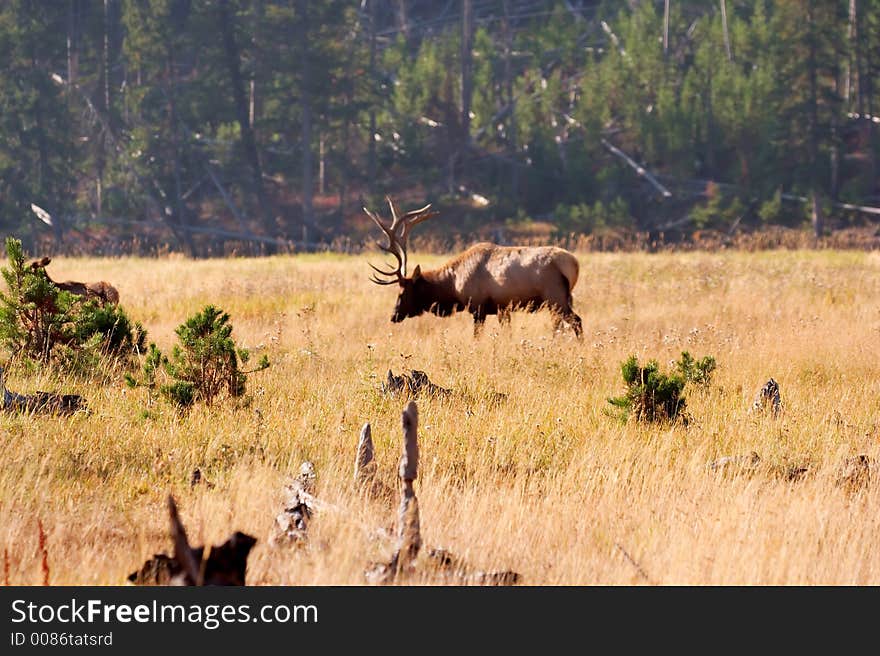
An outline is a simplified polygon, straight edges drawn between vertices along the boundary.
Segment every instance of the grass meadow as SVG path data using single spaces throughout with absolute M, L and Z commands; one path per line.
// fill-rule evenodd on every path
M 93 412 L 68 418 L 0 416 L 0 548 L 4 553 L 4 580 L 12 584 L 41 584 L 45 577 L 38 525 L 42 523 L 51 585 L 120 584 L 152 554 L 171 550 L 165 498 L 173 492 L 192 544 L 218 544 L 236 529 L 259 538 L 247 564 L 249 585 L 365 585 L 364 567 L 391 554 L 391 543 L 377 538 L 374 529 L 394 527 L 396 503 L 358 497 L 351 481 L 360 426 L 371 421 L 380 477 L 393 486 L 400 449 L 402 400 L 378 392 L 387 370 L 423 369 L 435 383 L 465 393 L 452 399 L 419 399 L 421 464 L 417 486 L 424 543 L 448 548 L 478 568 L 516 570 L 525 585 L 754 585 L 880 585 L 880 488 L 873 484 L 852 493 L 834 484 L 842 461 L 852 455 L 880 456 L 880 253 L 827 250 L 666 254 L 578 254 L 581 270 L 573 301 L 584 322 L 584 340 L 552 334 L 549 314 L 515 314 L 509 327 L 490 317 L 481 336 L 474 338 L 469 314 L 389 322 L 396 291 L 368 282 L 370 256 L 301 255 L 248 259 L 54 258 L 54 279 L 109 280 L 119 289 L 122 305 L 164 351 L 175 342 L 174 328 L 209 302 L 230 312 L 237 344 L 269 357 L 273 366 L 248 378 L 249 403 L 195 408 L 185 416 L 141 389 L 127 389 L 119 372 L 97 383 L 46 372 L 8 371 L 7 386 L 20 393 L 38 389 L 83 394 Z M 683 352 L 714 356 L 719 364 L 709 388 L 684 388 L 692 421 L 687 426 L 624 423 L 608 414 L 608 397 L 624 393 L 619 364 L 630 354 L 667 366 Z M 282 486 L 306 459 L 315 464 L 318 497 L 336 508 L 314 516 L 306 549 L 272 549 L 267 540 L 281 501 Z M 707 471 L 707 463 L 719 457 L 757 452 L 766 466 L 747 476 L 721 476 Z M 771 376 L 779 382 L 785 412 L 777 418 L 747 412 L 758 389 Z M 772 474 L 776 468 L 809 466 L 808 475 L 794 482 Z M 425 268 L 442 263 L 443 256 L 412 254 L 409 261 Z M 189 487 L 190 474 L 197 466 L 215 487 Z M 509 395 L 502 404 L 490 401 L 493 391 Z

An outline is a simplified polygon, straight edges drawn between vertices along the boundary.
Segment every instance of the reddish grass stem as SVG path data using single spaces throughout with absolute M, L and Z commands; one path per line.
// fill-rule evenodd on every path
M 43 577 L 43 581 L 42 585 L 49 586 L 50 572 L 47 547 L 47 537 L 43 527 L 42 521 L 38 518 L 38 527 L 39 549 L 41 553 L 41 566 Z

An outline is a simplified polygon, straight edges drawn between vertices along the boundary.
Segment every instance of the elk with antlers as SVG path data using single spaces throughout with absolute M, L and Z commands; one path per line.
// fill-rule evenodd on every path
M 363 209 L 388 238 L 388 245 L 378 244 L 381 249 L 396 258 L 397 266 L 392 269 L 383 269 L 370 265 L 382 278 L 372 274 L 371 281 L 381 285 L 398 284 L 401 288 L 391 320 L 396 323 L 429 311 L 438 316 L 448 316 L 457 311 L 468 311 L 474 316 L 474 335 L 479 333 L 487 315 L 496 314 L 500 322 L 509 321 L 511 310 L 537 311 L 544 306 L 553 314 L 555 330 L 568 324 L 579 338 L 582 333 L 582 321 L 572 308 L 572 291 L 578 279 L 579 265 L 573 254 L 559 247 L 509 247 L 485 242 L 477 243 L 439 268 L 423 272 L 418 265 L 407 278 L 407 240 L 412 227 L 438 214 L 429 205 L 400 215 L 392 199 L 386 197 L 392 216 L 391 224 L 387 225 L 376 213 Z
M 42 259 L 32 262 L 30 266 L 35 271 L 42 269 L 48 280 L 53 284 L 60 289 L 85 298 L 86 300 L 93 299 L 98 301 L 103 305 L 110 303 L 117 305 L 119 302 L 119 294 L 116 288 L 106 281 L 90 282 L 64 281 L 59 282 L 51 279 L 48 274 L 45 268 L 51 262 L 51 258 L 47 257 L 43 257 Z

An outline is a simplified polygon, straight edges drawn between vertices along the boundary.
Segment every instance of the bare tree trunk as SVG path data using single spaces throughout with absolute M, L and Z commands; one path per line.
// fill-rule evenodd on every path
M 79 47 L 80 19 L 80 10 L 78 0 L 68 0 L 67 50 L 67 80 L 69 85 L 75 85 L 78 77 Z M 68 150 L 67 164 L 70 170 L 74 170 L 73 152 Z M 72 97 L 70 93 L 65 93 L 68 112 L 71 109 Z M 68 185 L 67 192 L 69 198 L 73 191 Z
M 53 216 L 53 230 L 56 243 L 60 248 L 63 238 L 63 222 L 61 215 L 60 199 L 54 182 L 55 178 L 51 163 L 47 138 L 48 123 L 45 109 L 46 99 L 43 90 L 39 89 L 33 104 L 33 118 L 36 129 L 31 137 L 35 136 L 38 154 L 37 167 L 37 183 L 39 192 L 42 197 L 37 203 L 48 205 L 50 212 Z M 37 42 L 32 33 L 28 42 L 29 57 L 31 69 L 35 73 L 41 69 L 40 54 L 43 44 Z M 33 7 L 27 5 L 27 9 L 33 11 Z
M 830 118 L 830 196 L 833 201 L 837 201 L 839 196 L 840 146 L 838 136 L 838 119 L 837 112 L 832 112 Z M 839 73 L 835 75 L 835 93 L 839 98 L 841 94 L 841 75 Z
M 705 162 L 705 175 L 709 177 L 714 176 L 715 162 L 714 117 L 713 117 L 712 94 L 713 77 L 712 62 L 710 61 L 708 65 L 708 83 L 706 91 L 704 95 L 704 106 L 706 117 L 706 139 Z
M 667 55 L 668 49 L 669 16 L 670 10 L 670 0 L 665 0 L 664 3 L 663 30 L 663 51 L 664 57 Z
M 110 93 L 110 57 L 109 53 L 110 47 L 110 41 L 109 37 L 110 27 L 109 0 L 103 0 L 103 33 L 101 67 L 102 77 L 102 93 L 100 106 L 108 121 L 112 123 Z M 105 154 L 105 137 L 102 131 L 98 136 L 97 141 L 96 164 L 96 211 L 98 216 L 103 216 L 103 199 L 104 187 L 103 180 L 106 163 Z
M 516 100 L 514 95 L 513 82 L 514 77 L 512 63 L 513 41 L 513 30 L 510 21 L 510 0 L 503 0 L 504 20 L 503 24 L 504 38 L 504 81 L 506 100 L 510 108 L 507 121 L 508 141 L 511 150 L 515 155 L 517 150 Z M 518 194 L 519 184 L 519 167 L 515 157 L 510 167 L 510 174 L 511 198 L 516 199 Z
M 302 153 L 302 198 L 303 226 L 302 237 L 303 241 L 308 242 L 308 226 L 314 225 L 313 201 L 312 142 L 311 66 L 308 41 L 309 27 L 308 0 L 297 0 L 297 40 L 300 50 L 301 84 L 300 94 L 302 117 L 301 133 Z
M 319 150 L 318 183 L 318 193 L 323 196 L 325 193 L 325 141 L 323 132 L 319 132 Z
M 855 56 L 855 69 L 856 85 L 855 89 L 856 97 L 856 110 L 861 116 L 865 111 L 865 105 L 864 101 L 866 92 L 865 84 L 870 82 L 871 76 L 867 75 L 867 79 L 863 78 L 862 61 L 862 34 L 861 23 L 862 17 L 859 11 L 857 0 L 850 0 L 850 37 L 851 43 Z M 868 52 L 870 57 L 870 49 Z
M 851 102 L 853 90 L 853 68 L 854 58 L 858 58 L 857 17 L 857 0 L 849 0 L 848 36 L 849 46 L 849 51 L 847 61 L 847 69 L 845 79 L 844 99 L 846 104 L 847 110 L 851 110 L 852 106 Z M 858 91 L 856 95 L 858 98 Z
M 174 206 L 175 222 L 178 226 L 183 240 L 192 257 L 198 257 L 198 253 L 191 233 L 188 228 L 188 222 L 186 216 L 186 206 L 182 196 L 182 173 L 181 168 L 182 150 L 178 128 L 176 104 L 171 93 L 169 97 L 169 117 L 171 122 L 172 144 L 174 152 L 173 165 L 174 191 Z
M 176 102 L 176 70 L 173 45 L 169 40 L 166 55 L 166 78 L 169 82 L 170 88 L 165 89 L 169 113 L 169 129 L 172 137 L 173 159 L 174 201 L 174 220 L 176 236 L 182 240 L 192 257 L 199 257 L 186 216 L 186 207 L 183 197 L 181 162 L 183 154 L 179 130 Z
M 726 7 L 726 0 L 720 0 L 724 42 L 728 61 L 732 62 L 733 60 L 729 35 Z
M 372 40 L 372 2 L 368 9 L 366 5 L 367 0 L 362 0 L 361 7 L 355 25 L 351 34 L 351 44 L 345 68 L 344 93 L 344 106 L 342 116 L 341 154 L 339 170 L 338 201 L 338 208 L 337 217 L 340 222 L 344 219 L 348 198 L 348 192 L 352 170 L 350 154 L 351 148 L 351 138 L 352 108 L 354 104 L 356 74 L 355 69 L 362 51 L 356 46 L 365 21 L 369 23 L 368 28 L 367 38 Z M 371 67 L 367 79 L 371 82 L 373 72 Z M 364 9 L 370 12 L 365 18 Z
M 849 11 L 849 33 L 851 48 L 855 57 L 855 79 L 856 111 L 861 118 L 860 124 L 867 134 L 867 143 L 868 161 L 867 172 L 870 182 L 870 194 L 877 190 L 876 181 L 876 151 L 875 144 L 876 132 L 873 120 L 864 120 L 865 114 L 874 117 L 872 61 L 872 55 L 876 54 L 877 49 L 870 46 L 863 51 L 864 32 L 863 27 L 863 16 L 857 0 L 850 0 Z
M 48 146 L 46 138 L 46 123 L 44 114 L 42 97 L 38 97 L 34 105 L 34 119 L 36 127 L 38 154 L 38 183 L 40 191 L 44 198 L 42 202 L 48 204 L 50 208 L 54 208 L 52 225 L 56 243 L 59 248 L 63 241 L 63 222 L 60 215 L 58 204 L 58 199 L 53 192 L 52 185 L 53 175 L 48 153 Z M 35 59 L 32 63 L 36 69 L 37 63 Z
M 474 32 L 473 17 L 473 7 L 472 0 L 462 0 L 461 47 L 461 78 L 460 82 L 461 102 L 461 116 L 460 120 L 461 132 L 461 142 L 459 148 L 459 154 L 462 177 L 467 175 L 468 151 L 470 147 L 470 119 L 473 85 L 473 36 Z
M 862 84 L 862 74 L 859 75 L 860 99 L 865 99 L 865 111 L 873 117 L 875 115 L 874 102 L 873 77 L 872 73 L 873 69 L 874 50 L 869 46 L 865 52 L 864 70 L 869 74 L 864 76 L 864 84 Z M 877 191 L 877 186 L 876 135 L 876 129 L 875 124 L 872 120 L 867 122 L 868 128 L 868 144 L 869 162 L 868 171 L 871 193 Z
M 811 221 L 815 236 L 817 239 L 821 237 L 824 229 L 824 217 L 820 197 L 818 192 L 814 190 L 811 194 L 811 202 L 812 206 Z
M 79 46 L 80 15 L 78 0 L 68 0 L 68 23 L 67 46 L 67 74 L 68 82 L 72 85 L 76 84 L 78 76 Z
M 252 193 L 257 202 L 264 228 L 270 237 L 275 231 L 263 184 L 261 166 L 251 119 L 251 113 L 241 70 L 240 55 L 235 35 L 234 18 L 230 10 L 228 0 L 219 0 L 217 7 L 219 25 L 223 40 L 225 61 L 231 84 L 237 120 L 239 126 L 244 153 L 250 167 Z
M 264 11 L 264 0 L 258 0 L 254 1 L 253 20 L 251 31 L 254 48 L 254 64 L 250 79 L 249 92 L 249 121 L 252 129 L 254 129 L 261 112 L 258 94 L 260 72 L 263 67 L 264 56 L 262 51 Z
M 368 157 L 367 166 L 368 188 L 372 194 L 376 183 L 376 152 L 375 137 L 377 125 L 375 103 L 371 102 L 369 114 Z M 376 35 L 377 10 L 376 12 L 377 0 L 369 0 L 369 31 L 369 79 L 371 86 L 375 81 Z
M 109 0 L 104 0 L 104 23 L 103 46 L 103 64 L 104 104 L 105 109 L 109 112 L 111 106 L 110 97 L 110 77 L 111 73 L 110 68 L 110 19 Z
M 248 87 L 248 125 L 252 131 L 254 127 L 255 117 L 256 93 L 256 82 L 254 78 L 251 78 Z
M 353 92 L 352 88 L 354 83 L 351 70 L 349 69 L 346 82 L 345 105 L 342 130 L 342 164 L 339 169 L 339 176 L 340 176 L 338 193 L 339 203 L 339 208 L 338 212 L 340 220 L 344 217 L 350 176 L 350 160 L 349 156 L 350 148 L 350 128 L 351 122 L 350 113 L 353 102 Z
M 409 44 L 410 35 L 406 3 L 406 0 L 396 0 L 397 9 L 396 16 L 398 29 L 404 37 L 405 41 Z
M 819 184 L 817 171 L 819 146 L 817 60 L 817 41 L 814 9 L 815 9 L 813 0 L 808 0 L 807 5 L 808 39 L 808 48 L 807 65 L 809 93 L 808 102 L 808 157 L 810 170 L 809 175 L 811 183 L 811 194 L 813 205 L 813 214 L 812 221 L 814 232 L 817 238 L 820 237 L 824 226 L 818 191 Z

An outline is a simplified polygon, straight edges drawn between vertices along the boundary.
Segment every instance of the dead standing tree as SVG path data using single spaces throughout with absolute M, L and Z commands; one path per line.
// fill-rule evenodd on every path
M 418 420 L 418 411 L 415 401 L 409 401 L 402 414 L 403 438 L 403 450 L 398 469 L 398 473 L 402 484 L 401 501 L 398 511 L 398 547 L 393 559 L 396 564 L 396 571 L 411 569 L 422 545 L 421 539 L 418 501 L 413 486 L 418 470 L 419 451 L 417 438 Z
M 313 519 L 318 513 L 332 512 L 358 524 L 372 539 L 391 540 L 395 546 L 390 560 L 371 564 L 364 574 L 368 582 L 380 584 L 404 583 L 416 577 L 459 585 L 512 585 L 520 582 L 520 575 L 512 571 L 484 571 L 473 568 L 446 548 L 423 546 L 420 527 L 420 512 L 414 486 L 418 473 L 419 450 L 417 438 L 418 410 L 414 401 L 410 401 L 402 413 L 403 449 L 398 468 L 401 498 L 398 510 L 397 530 L 394 534 L 357 520 L 351 509 L 318 499 L 313 495 L 315 475 L 312 463 L 303 463 L 299 476 L 285 486 L 286 498 L 282 511 L 277 517 L 269 541 L 271 547 L 308 547 L 308 533 Z M 353 482 L 357 493 L 363 497 L 388 502 L 395 492 L 378 478 L 370 423 L 365 423 L 361 430 L 355 457 Z
M 419 453 L 417 440 L 418 418 L 418 410 L 414 401 L 409 401 L 402 414 L 403 438 L 403 451 L 399 463 L 398 472 L 401 483 L 401 500 L 398 512 L 397 537 L 396 548 L 389 562 L 376 564 L 366 571 L 366 576 L 369 581 L 377 583 L 389 583 L 402 576 L 413 573 L 415 561 L 422 547 L 418 501 L 414 490 L 413 483 L 417 477 Z
M 358 492 L 372 498 L 380 498 L 391 499 L 394 492 L 391 488 L 376 477 L 377 467 L 374 457 L 374 448 L 372 440 L 370 423 L 364 423 L 359 438 L 354 467 L 354 483 Z
M 374 563 L 364 572 L 368 582 L 380 584 L 403 582 L 417 574 L 418 557 L 423 550 L 419 506 L 413 484 L 418 475 L 419 450 L 418 443 L 418 409 L 415 401 L 409 401 L 402 414 L 403 448 L 398 467 L 398 475 L 400 480 L 401 500 L 398 508 L 397 529 L 395 550 L 388 562 Z M 521 576 L 514 571 L 486 572 L 472 569 L 464 561 L 445 549 L 428 547 L 426 551 L 424 574 L 428 577 L 439 576 L 454 584 L 489 585 L 512 585 L 519 582 Z M 359 449 L 356 467 L 356 479 L 363 469 L 360 465 L 363 459 L 368 465 L 370 460 L 365 457 L 366 452 L 372 454 L 372 449 Z

